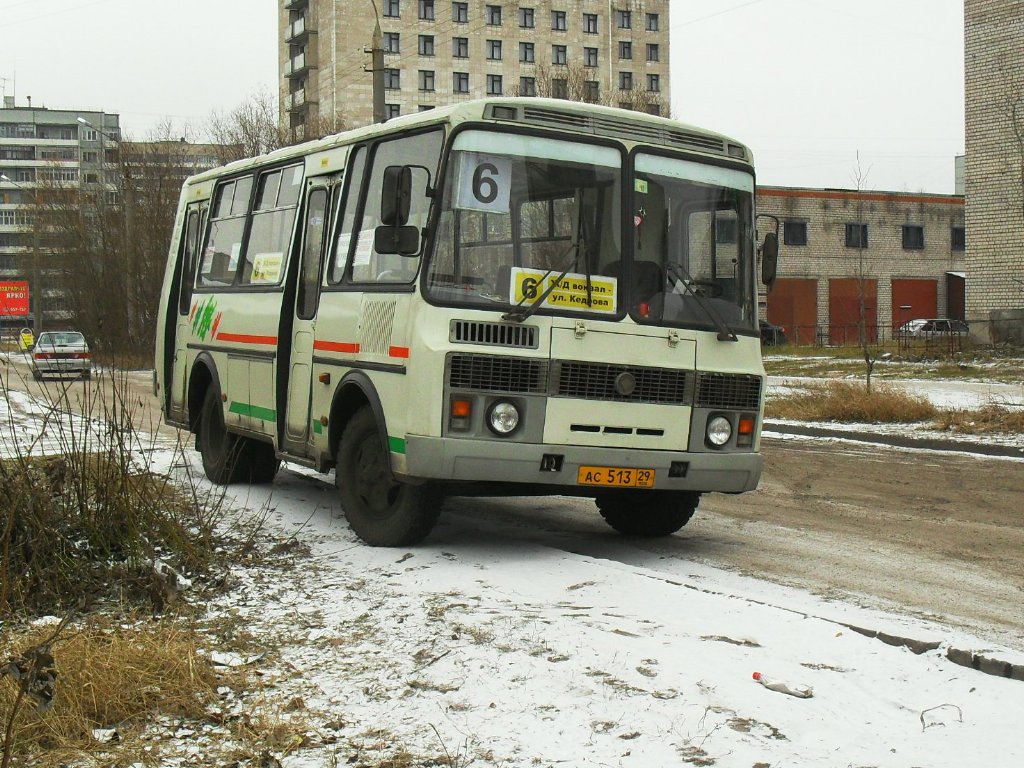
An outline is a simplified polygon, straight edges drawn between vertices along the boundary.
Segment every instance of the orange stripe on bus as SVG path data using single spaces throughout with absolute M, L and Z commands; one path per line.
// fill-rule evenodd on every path
M 358 353 L 360 350 L 360 345 L 357 343 L 343 342 L 336 342 L 319 340 L 314 342 L 314 349 L 324 351 L 347 353 Z
M 261 336 L 244 334 L 222 333 L 217 334 L 216 339 L 219 341 L 223 341 L 252 344 L 277 345 L 278 341 L 277 336 Z
M 404 359 L 408 359 L 410 355 L 410 349 L 406 347 L 399 347 L 393 346 L 389 348 L 389 356 Z

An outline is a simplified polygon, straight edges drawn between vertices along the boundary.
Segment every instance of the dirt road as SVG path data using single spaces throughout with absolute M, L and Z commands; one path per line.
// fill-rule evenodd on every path
M 844 443 L 766 439 L 762 445 L 767 467 L 759 491 L 738 496 L 706 495 L 693 521 L 676 536 L 651 542 L 634 542 L 630 550 L 640 556 L 684 558 L 807 589 L 822 595 L 855 599 L 957 624 L 1024 649 L 1024 462 L 927 451 L 911 451 Z M 458 529 L 486 520 L 510 524 L 522 536 L 547 535 L 554 545 L 576 550 L 598 545 L 612 535 L 590 501 L 562 498 L 453 499 L 446 502 L 445 524 L 434 536 L 458 536 Z M 147 430 L 155 407 L 150 373 L 137 373 L 126 377 Z M 3 378 L 10 388 L 34 390 L 38 384 L 10 372 Z M 69 393 L 72 403 L 81 384 L 72 384 Z M 169 437 L 176 431 L 162 428 Z

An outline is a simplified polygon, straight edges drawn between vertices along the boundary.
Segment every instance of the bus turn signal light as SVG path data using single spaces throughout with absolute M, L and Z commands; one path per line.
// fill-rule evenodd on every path
M 450 428 L 454 430 L 465 430 L 469 429 L 472 410 L 472 401 L 464 399 L 455 399 L 451 401 L 450 410 Z
M 752 445 L 756 421 L 756 417 L 751 414 L 744 414 L 740 416 L 737 433 L 737 447 L 748 447 Z

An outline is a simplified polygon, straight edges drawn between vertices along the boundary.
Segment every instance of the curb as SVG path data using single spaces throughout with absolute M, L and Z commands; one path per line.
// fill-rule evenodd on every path
M 844 439 L 896 447 L 958 452 L 998 457 L 1024 458 L 1024 447 L 1011 446 L 971 441 L 966 441 L 884 434 L 825 427 L 789 424 L 770 420 L 765 420 L 763 429 L 784 434 L 812 437 Z

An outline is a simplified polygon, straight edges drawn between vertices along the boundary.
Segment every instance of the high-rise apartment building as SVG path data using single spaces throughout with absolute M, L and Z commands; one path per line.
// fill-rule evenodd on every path
M 29 218 L 39 190 L 52 187 L 107 184 L 107 174 L 115 160 L 120 133 L 119 116 L 102 112 L 53 109 L 29 106 L 16 107 L 12 97 L 5 97 L 0 113 L 0 280 L 27 283 L 30 297 L 30 316 L 19 316 L 0 306 L 0 327 L 14 327 L 26 324 L 40 326 L 44 318 L 36 319 L 37 309 L 41 306 L 48 320 L 56 321 L 66 317 L 61 286 L 63 277 L 39 235 Z
M 279 0 L 281 96 L 283 116 L 296 141 L 315 135 L 317 124 L 325 118 L 353 127 L 372 123 L 372 84 L 370 47 L 377 18 L 383 35 L 385 107 L 386 118 L 489 95 L 538 95 L 589 101 L 669 115 L 669 0 L 525 0 L 521 2 L 424 0 Z

